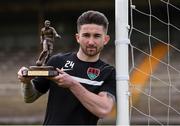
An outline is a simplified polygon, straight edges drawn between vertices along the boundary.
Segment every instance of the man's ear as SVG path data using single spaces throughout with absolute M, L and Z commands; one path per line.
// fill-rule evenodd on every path
M 109 42 L 110 38 L 110 36 L 108 35 L 106 35 L 104 41 L 104 45 L 105 45 Z
M 75 37 L 77 42 L 79 43 L 79 34 L 77 33 L 76 32 Z

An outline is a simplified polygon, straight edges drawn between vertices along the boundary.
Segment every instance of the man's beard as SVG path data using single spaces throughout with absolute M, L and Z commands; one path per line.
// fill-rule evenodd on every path
M 91 57 L 95 56 L 99 54 L 103 48 L 103 47 L 98 48 L 96 47 L 87 47 L 83 48 L 81 45 L 81 48 L 84 54 L 90 57 Z M 92 50 L 91 51 L 91 49 L 92 49 Z

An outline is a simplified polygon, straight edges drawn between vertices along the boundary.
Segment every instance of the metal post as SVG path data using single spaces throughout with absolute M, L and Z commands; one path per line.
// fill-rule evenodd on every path
M 129 26 L 128 23 L 128 0 L 115 0 L 115 19 L 116 37 L 115 43 L 116 45 L 116 72 L 117 90 L 117 125 L 129 125 L 129 83 L 128 84 L 129 80 L 128 54 L 128 45 L 130 41 L 129 42 L 128 35 Z

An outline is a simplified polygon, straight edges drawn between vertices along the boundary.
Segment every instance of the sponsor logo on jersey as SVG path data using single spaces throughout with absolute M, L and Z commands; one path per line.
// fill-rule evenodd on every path
M 100 69 L 89 67 L 87 71 L 87 74 L 90 79 L 93 80 L 98 77 L 100 73 Z

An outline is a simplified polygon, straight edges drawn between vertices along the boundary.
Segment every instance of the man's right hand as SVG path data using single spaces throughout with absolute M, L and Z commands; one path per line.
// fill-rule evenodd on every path
M 25 67 L 21 67 L 17 74 L 18 74 L 18 78 L 20 81 L 21 82 L 25 84 L 30 84 L 31 79 L 33 79 L 33 77 L 23 77 L 22 72 L 23 70 L 27 70 L 29 69 Z
M 56 34 L 56 37 L 61 39 L 61 36 L 58 34 Z

